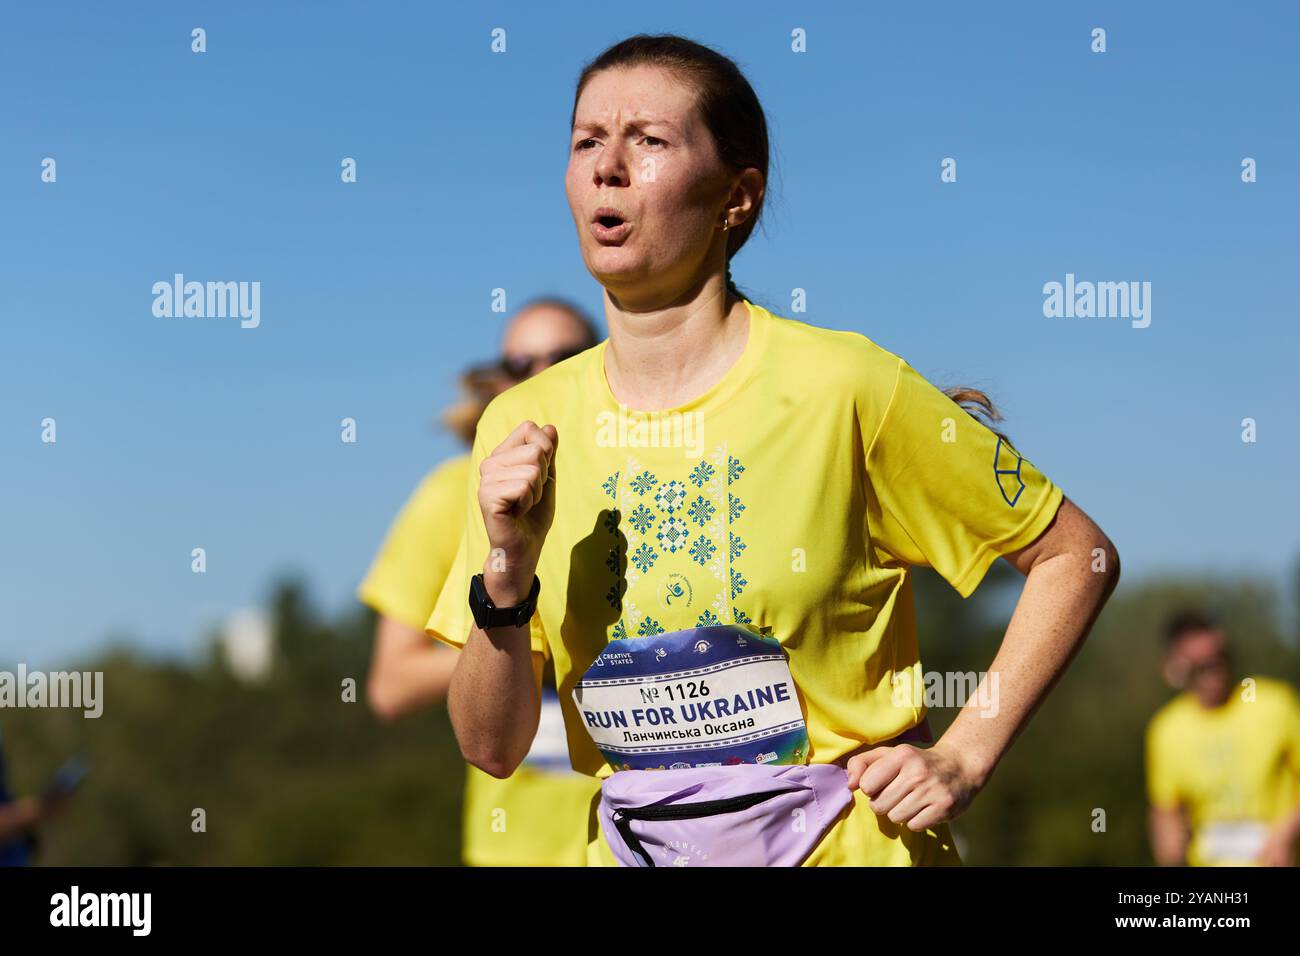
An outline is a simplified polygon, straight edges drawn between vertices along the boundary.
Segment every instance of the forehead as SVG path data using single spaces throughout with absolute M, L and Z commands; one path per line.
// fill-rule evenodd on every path
M 577 319 L 565 309 L 546 305 L 539 305 L 519 314 L 505 329 L 502 346 L 505 352 L 512 353 L 564 347 L 578 342 L 585 337 L 585 331 Z
M 1224 640 L 1222 634 L 1213 630 L 1199 630 L 1186 633 L 1177 640 L 1171 650 L 1183 656 L 1198 658 L 1215 654 L 1224 647 Z
M 668 123 L 684 130 L 698 123 L 695 90 L 674 73 L 662 67 L 643 65 L 604 70 L 592 76 L 584 88 L 575 108 L 575 127 L 597 124 L 606 128 L 633 123 Z

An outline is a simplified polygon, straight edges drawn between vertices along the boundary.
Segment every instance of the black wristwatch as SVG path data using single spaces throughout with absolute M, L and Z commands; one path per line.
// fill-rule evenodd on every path
M 476 625 L 483 630 L 495 627 L 518 627 L 528 623 L 534 613 L 540 591 L 540 581 L 535 574 L 531 589 L 523 602 L 512 607 L 499 608 L 494 605 L 487 593 L 483 573 L 477 573 L 471 579 L 469 594 L 469 605 Z

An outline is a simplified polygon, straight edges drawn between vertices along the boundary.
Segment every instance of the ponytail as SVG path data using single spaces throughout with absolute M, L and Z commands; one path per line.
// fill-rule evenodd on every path
M 987 394 L 980 390 L 965 386 L 954 386 L 943 389 L 943 393 L 976 420 L 985 425 L 1007 444 L 1015 448 L 1009 437 L 995 427 L 995 423 L 1003 421 L 1003 417 Z

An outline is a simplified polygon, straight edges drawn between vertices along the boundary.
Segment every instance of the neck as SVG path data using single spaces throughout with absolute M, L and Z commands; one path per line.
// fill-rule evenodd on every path
M 683 295 L 663 303 L 631 303 L 607 291 L 604 302 L 610 337 L 605 352 L 605 375 L 616 400 L 634 410 L 651 411 L 677 406 L 698 397 L 718 382 L 743 354 L 749 335 L 748 309 L 740 298 L 729 294 L 719 273 Z
M 1212 710 L 1218 709 L 1227 703 L 1232 694 L 1232 685 L 1231 684 L 1221 696 L 1197 695 L 1198 702 L 1203 709 Z

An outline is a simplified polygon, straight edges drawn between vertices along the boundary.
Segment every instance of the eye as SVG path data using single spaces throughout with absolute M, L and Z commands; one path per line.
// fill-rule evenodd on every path
M 588 139 L 580 140 L 574 147 L 575 151 L 580 151 L 584 149 L 587 144 L 594 143 L 596 140 L 589 138 Z
M 665 141 L 653 136 L 647 136 L 642 139 L 646 145 L 651 146 L 667 145 Z

